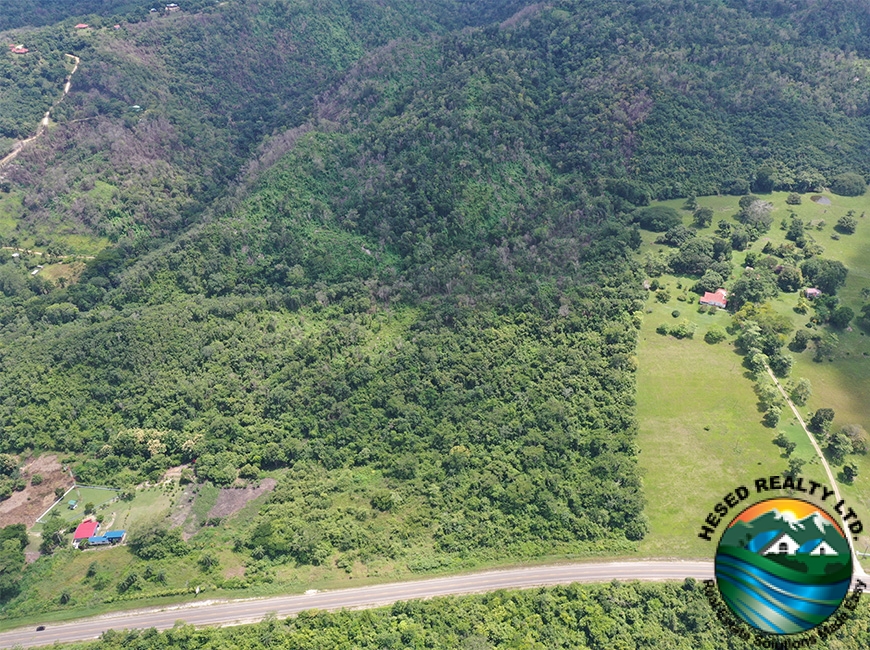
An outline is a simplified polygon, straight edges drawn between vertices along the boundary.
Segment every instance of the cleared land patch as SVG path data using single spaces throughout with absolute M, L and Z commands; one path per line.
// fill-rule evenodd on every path
M 697 295 L 689 290 L 696 278 L 662 275 L 657 281 L 672 295 L 665 304 L 649 298 L 639 343 L 638 404 L 641 455 L 652 533 L 642 546 L 649 554 L 692 554 L 692 545 L 681 546 L 680 540 L 693 531 L 680 529 L 686 519 L 695 526 L 693 516 L 700 504 L 697 494 L 711 495 L 702 503 L 715 503 L 717 488 L 733 489 L 739 468 L 773 468 L 776 474 L 786 468 L 787 460 L 770 441 L 781 430 L 796 446 L 793 456 L 809 461 L 800 473 L 814 480 L 827 480 L 807 438 L 787 408 L 775 429 L 763 427 L 748 372 L 733 348 L 733 336 L 716 345 L 707 345 L 702 338 L 713 323 L 725 328 L 732 320 L 724 310 L 711 315 L 698 313 Z M 799 408 L 803 417 L 822 407 L 834 408 L 836 416 L 830 431 L 836 432 L 845 424 L 857 424 L 870 429 L 870 401 L 866 396 L 870 381 L 870 336 L 853 321 L 850 329 L 836 330 L 830 326 L 810 323 L 815 311 L 797 314 L 798 293 L 783 293 L 768 302 L 776 312 L 789 318 L 796 329 L 824 336 L 835 333 L 838 343 L 829 361 L 813 362 L 813 346 L 800 353 L 784 348 L 796 360 L 787 381 L 805 377 L 811 381 L 813 392 L 806 406 Z M 786 193 L 779 192 L 759 197 L 774 204 L 772 229 L 747 249 L 758 252 L 769 242 L 775 247 L 786 242 L 782 220 L 790 221 L 790 211 L 802 219 L 813 238 L 826 249 L 820 257 L 842 261 L 850 271 L 845 285 L 838 293 L 839 300 L 859 314 L 869 297 L 861 289 L 870 288 L 870 261 L 865 254 L 870 247 L 870 201 L 867 196 L 850 198 L 823 193 L 830 203 L 815 203 L 805 194 L 801 205 L 786 205 Z M 865 520 L 870 519 L 870 456 L 851 453 L 846 460 L 859 468 L 858 477 L 851 485 L 843 481 L 840 464 L 833 471 L 840 474 L 838 485 L 850 505 L 859 507 Z M 701 197 L 697 204 L 714 209 L 713 224 L 699 230 L 699 235 L 713 235 L 719 219 L 737 225 L 738 197 Z M 694 339 L 680 340 L 654 332 L 659 324 L 675 325 L 684 318 L 697 326 Z M 659 234 L 644 232 L 641 254 L 670 255 L 675 249 L 654 243 Z M 844 234 L 834 229 L 838 219 L 852 209 L 858 225 L 854 234 Z M 719 435 L 715 426 L 705 422 L 714 413 L 736 429 L 726 439 Z M 735 251 L 731 261 L 736 279 L 745 265 L 746 252 Z M 691 212 L 681 210 L 682 199 L 660 203 L 679 210 L 685 226 L 691 223 Z M 859 551 L 870 549 L 870 536 L 863 535 L 856 544 Z M 672 316 L 674 309 L 680 312 L 679 319 Z M 722 475 L 734 477 L 722 482 Z
M 258 486 L 249 486 L 242 488 L 225 488 L 221 490 L 216 503 L 208 513 L 208 518 L 222 518 L 230 516 L 242 509 L 247 503 L 261 495 L 273 491 L 277 483 L 276 479 L 267 478 L 262 480 Z
M 22 492 L 13 492 L 9 499 L 0 502 L 0 527 L 16 524 L 24 524 L 29 528 L 33 525 L 37 517 L 53 504 L 56 499 L 54 492 L 56 488 L 66 489 L 72 486 L 73 480 L 63 468 L 55 455 L 47 454 L 31 460 L 24 465 L 21 471 L 21 476 L 27 482 L 27 486 Z M 42 482 L 34 486 L 31 481 L 34 475 L 42 476 Z

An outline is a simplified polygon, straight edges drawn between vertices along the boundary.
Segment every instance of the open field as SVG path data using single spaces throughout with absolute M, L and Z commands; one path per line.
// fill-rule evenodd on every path
M 89 487 L 77 485 L 38 520 L 34 526 L 34 530 L 40 530 L 39 525 L 55 512 L 67 522 L 77 522 L 85 517 L 84 513 L 85 505 L 91 502 L 96 508 L 98 513 L 102 512 L 110 503 L 118 497 L 119 491 L 108 488 Z M 73 510 L 68 505 L 70 500 L 77 500 L 77 507 Z
M 772 441 L 778 429 L 786 429 L 799 445 L 795 455 L 809 459 L 811 447 L 807 440 L 804 445 L 785 417 L 776 430 L 763 427 L 752 382 L 742 365 L 742 358 L 728 341 L 711 346 L 703 341 L 703 336 L 711 324 L 725 325 L 730 317 L 722 310 L 715 315 L 702 314 L 675 300 L 666 305 L 650 299 L 645 307 L 653 312 L 645 314 L 639 342 L 638 399 L 640 463 L 643 472 L 652 532 L 641 544 L 641 552 L 647 556 L 710 557 L 714 553 L 711 544 L 696 537 L 706 515 L 726 493 L 759 477 L 778 474 L 787 468 L 787 462 Z M 675 308 L 699 326 L 694 339 L 681 340 L 655 333 L 655 329 L 662 322 L 674 321 L 670 313 Z M 817 463 L 806 466 L 804 475 L 821 480 L 824 472 Z
M 752 466 L 747 449 L 759 454 L 754 464 L 759 470 L 769 467 L 784 469 L 786 460 L 778 457 L 780 449 L 769 443 L 776 432 L 761 425 L 750 380 L 741 366 L 742 358 L 732 351 L 731 339 L 712 347 L 703 342 L 703 335 L 712 322 L 724 327 L 730 323 L 730 315 L 720 311 L 715 315 L 697 314 L 697 295 L 686 292 L 693 305 L 675 299 L 694 283 L 694 279 L 665 276 L 658 279 L 673 294 L 670 302 L 664 305 L 650 298 L 640 336 L 638 386 L 641 463 L 646 472 L 646 489 L 653 532 L 642 548 L 651 554 L 693 554 L 690 548 L 679 545 L 682 514 L 668 503 L 676 501 L 687 507 L 699 498 L 690 493 L 694 485 L 701 494 L 711 494 L 704 503 L 714 504 L 717 491 L 737 485 L 734 480 L 720 481 L 722 467 L 727 477 L 730 465 Z M 807 230 L 825 250 L 821 257 L 842 261 L 849 269 L 848 281 L 838 294 L 842 302 L 858 313 L 866 302 L 860 291 L 870 285 L 870 217 L 859 216 L 870 211 L 870 197 L 849 198 L 823 193 L 831 205 L 814 204 L 805 194 L 801 205 L 787 206 L 784 192 L 761 196 L 775 205 L 771 230 L 748 249 L 759 252 L 769 240 L 776 246 L 786 241 L 780 223 L 792 210 L 802 219 L 819 225 Z M 836 415 L 831 431 L 853 422 L 870 429 L 870 338 L 853 322 L 851 331 L 837 331 L 825 325 L 811 325 L 810 333 L 835 332 L 840 341 L 832 360 L 814 363 L 812 345 L 803 354 L 785 350 L 796 359 L 789 379 L 805 377 L 811 380 L 814 394 L 801 410 L 803 416 L 821 407 L 833 408 Z M 859 474 L 853 485 L 838 481 L 844 496 L 870 524 L 870 457 L 853 454 L 846 460 L 859 466 Z M 746 439 L 733 439 L 731 449 L 724 445 L 714 426 L 705 432 L 704 416 L 727 398 L 729 407 L 715 413 L 745 432 Z M 693 340 L 680 340 L 655 334 L 655 327 L 662 322 L 677 323 L 670 313 L 675 309 L 699 326 Z M 738 210 L 738 197 L 701 197 L 697 204 L 714 209 L 713 224 L 700 234 L 712 234 L 720 218 L 736 224 L 733 216 Z M 786 408 L 776 431 L 783 431 L 798 445 L 793 455 L 806 459 L 815 455 L 803 431 Z M 805 315 L 796 314 L 797 293 L 782 293 L 770 303 L 777 312 L 791 318 L 795 328 L 804 328 L 814 314 L 812 309 Z M 854 210 L 859 225 L 854 235 L 836 233 L 833 225 L 849 210 Z M 644 244 L 641 253 L 674 250 L 653 242 L 659 235 L 643 231 Z M 815 459 L 801 473 L 809 478 L 823 479 L 823 470 Z M 736 277 L 744 264 L 745 252 L 735 252 L 732 260 Z M 856 543 L 862 552 L 870 541 L 866 533 Z M 705 512 L 698 511 L 688 528 L 697 527 Z M 682 199 L 661 203 L 680 210 Z M 691 212 L 681 211 L 685 225 L 690 225 Z M 675 431 L 681 431 L 678 445 L 673 443 Z M 680 496 L 688 484 L 689 495 Z M 669 462 L 670 473 L 661 467 Z

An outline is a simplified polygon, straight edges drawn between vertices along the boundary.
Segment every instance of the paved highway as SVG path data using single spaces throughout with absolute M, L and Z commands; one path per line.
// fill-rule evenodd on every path
M 622 562 L 571 564 L 502 570 L 414 581 L 319 592 L 300 595 L 229 601 L 215 601 L 172 607 L 124 612 L 66 623 L 46 624 L 45 631 L 35 632 L 35 626 L 0 633 L 0 648 L 31 647 L 59 642 L 66 643 L 94 639 L 108 629 L 140 629 L 153 627 L 161 630 L 170 628 L 179 620 L 198 626 L 221 626 L 256 622 L 271 612 L 281 619 L 309 609 L 327 610 L 358 609 L 389 605 L 397 601 L 487 592 L 502 589 L 519 589 L 584 582 L 608 582 L 613 579 L 650 581 L 681 580 L 686 577 L 704 579 L 713 577 L 713 562 L 685 561 L 640 561 Z

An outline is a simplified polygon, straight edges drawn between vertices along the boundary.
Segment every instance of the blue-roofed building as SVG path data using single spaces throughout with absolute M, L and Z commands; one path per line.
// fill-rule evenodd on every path
M 88 540 L 89 545 L 95 546 L 106 545 L 110 543 L 106 536 L 90 536 Z
M 108 531 L 103 536 L 109 541 L 107 542 L 114 544 L 122 542 L 126 534 L 126 530 L 114 530 Z

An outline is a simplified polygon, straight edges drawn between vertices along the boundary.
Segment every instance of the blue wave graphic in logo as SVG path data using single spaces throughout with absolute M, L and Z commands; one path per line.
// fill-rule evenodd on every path
M 839 606 L 850 586 L 850 579 L 822 584 L 797 583 L 775 575 L 721 550 L 716 557 L 716 577 L 721 586 L 720 591 L 725 601 L 735 614 L 757 629 L 776 634 L 794 634 L 814 628 L 832 615 Z

